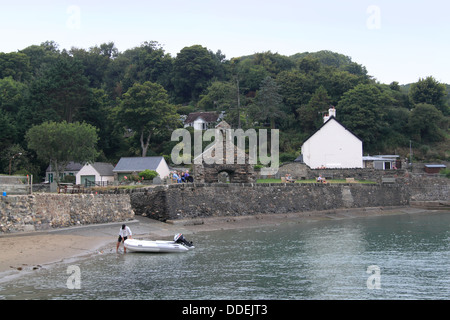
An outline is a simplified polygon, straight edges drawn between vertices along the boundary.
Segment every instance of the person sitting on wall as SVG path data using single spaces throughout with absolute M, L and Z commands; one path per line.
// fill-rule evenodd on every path
M 295 181 L 290 174 L 286 174 L 286 182 L 294 183 Z
M 181 172 L 181 182 L 186 182 L 186 180 L 185 173 L 183 172 Z
M 322 183 L 327 183 L 326 180 L 321 176 L 323 175 L 319 175 L 318 179 L 317 177 L 317 182 Z

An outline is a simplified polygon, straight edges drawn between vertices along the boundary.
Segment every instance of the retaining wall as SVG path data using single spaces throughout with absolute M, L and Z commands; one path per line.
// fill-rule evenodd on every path
M 131 219 L 137 214 L 162 221 L 202 217 L 235 216 L 271 213 L 283 213 L 351 208 L 406 206 L 414 202 L 449 201 L 450 179 L 436 178 L 416 178 L 402 179 L 398 178 L 396 183 L 388 184 L 319 184 L 315 183 L 303 184 L 266 184 L 262 183 L 232 184 L 202 184 L 196 183 L 167 185 L 129 190 L 117 189 L 106 190 L 104 194 L 40 194 L 0 197 L 0 233 L 42 230 L 80 225 L 124 221 Z
M 131 201 L 136 214 L 144 215 L 161 221 L 201 217 L 222 216 L 233 216 L 272 213 L 280 213 L 327 210 L 342 208 L 355 208 L 389 206 L 403 206 L 409 204 L 410 195 L 408 186 L 400 184 L 385 185 L 375 184 L 370 185 L 356 184 L 338 184 L 334 185 L 328 184 L 200 184 L 192 185 L 187 184 L 159 187 L 145 193 L 135 193 L 131 195 Z
M 134 212 L 131 206 L 129 194 L 119 194 L 115 195 L 101 194 L 96 195 L 90 194 L 76 194 L 72 195 L 60 194 L 36 194 L 32 195 L 0 196 L 0 233 L 5 233 L 42 230 L 80 225 L 124 221 L 134 218 Z

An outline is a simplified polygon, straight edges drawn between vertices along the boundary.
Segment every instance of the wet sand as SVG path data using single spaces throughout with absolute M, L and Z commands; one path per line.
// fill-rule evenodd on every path
M 18 273 L 28 270 L 39 269 L 46 265 L 83 256 L 114 252 L 121 222 L 99 225 L 81 226 L 41 232 L 0 235 L 0 279 L 4 274 Z M 157 240 L 172 239 L 174 234 L 181 232 L 186 235 L 207 231 L 247 228 L 275 225 L 289 223 L 308 223 L 321 220 L 344 219 L 363 217 L 374 217 L 383 215 L 406 214 L 425 214 L 437 211 L 408 207 L 399 207 L 395 208 L 372 208 L 314 212 L 289 213 L 285 214 L 265 214 L 248 216 L 201 218 L 190 220 L 177 220 L 164 223 L 144 217 L 138 216 L 134 220 L 125 222 L 131 229 L 133 233 L 133 238 L 137 238 Z

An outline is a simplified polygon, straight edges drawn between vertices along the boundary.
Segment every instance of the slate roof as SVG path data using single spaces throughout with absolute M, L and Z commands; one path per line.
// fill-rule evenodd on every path
M 399 157 L 398 155 L 376 155 L 372 156 L 363 156 L 363 161 L 392 161 L 397 160 L 395 159 Z
M 98 162 L 96 162 L 92 164 L 92 165 L 97 172 L 98 172 L 100 176 L 112 176 L 114 175 L 113 171 L 114 167 L 112 164 L 108 163 Z
M 83 166 L 83 164 L 71 161 L 71 162 L 68 163 L 65 168 L 64 171 L 80 171 Z M 46 170 L 46 172 L 53 172 L 52 167 L 53 166 L 49 165 Z
M 442 164 L 425 164 L 425 167 L 430 168 L 446 168 L 446 165 Z
M 161 156 L 157 156 L 155 157 L 122 157 L 117 164 L 113 170 L 113 172 L 139 172 L 147 169 L 152 170 L 156 170 L 161 161 L 165 159 Z

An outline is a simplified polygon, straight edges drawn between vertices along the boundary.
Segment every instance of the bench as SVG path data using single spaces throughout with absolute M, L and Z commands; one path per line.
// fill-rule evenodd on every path
M 396 182 L 396 178 L 392 177 L 382 177 L 381 182 L 384 183 L 394 183 Z
M 82 193 L 83 191 L 83 189 L 81 185 L 75 185 L 68 183 L 62 183 L 58 184 L 58 193 L 73 193 L 71 194 L 78 193 Z
M 354 178 L 346 178 L 346 182 L 349 183 L 355 183 L 356 182 Z

